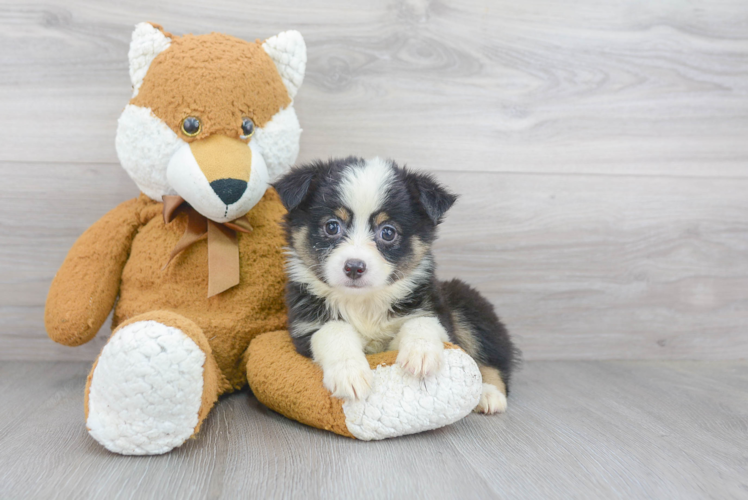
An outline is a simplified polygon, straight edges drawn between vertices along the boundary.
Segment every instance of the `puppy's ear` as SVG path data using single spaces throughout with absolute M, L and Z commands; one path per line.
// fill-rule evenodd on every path
M 443 187 L 429 174 L 411 172 L 407 172 L 408 182 L 417 193 L 419 202 L 435 225 L 440 223 L 444 214 L 454 203 L 457 199 L 457 196 L 449 192 Z
M 285 208 L 290 211 L 297 207 L 306 197 L 313 179 L 317 170 L 317 166 L 313 164 L 293 168 L 292 170 L 277 181 L 272 184 L 278 193 Z

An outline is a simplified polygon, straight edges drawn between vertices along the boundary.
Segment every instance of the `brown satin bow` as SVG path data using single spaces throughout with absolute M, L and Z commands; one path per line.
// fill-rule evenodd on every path
M 188 213 L 188 223 L 184 233 L 179 241 L 172 251 L 169 260 L 162 269 L 166 269 L 175 256 L 191 245 L 207 236 L 208 252 L 208 265 L 209 277 L 208 294 L 209 298 L 237 285 L 240 279 L 239 252 L 236 231 L 248 233 L 253 230 L 246 216 L 221 224 L 208 219 L 199 213 L 180 196 L 167 195 L 163 197 L 163 212 L 164 222 L 168 224 L 180 213 Z

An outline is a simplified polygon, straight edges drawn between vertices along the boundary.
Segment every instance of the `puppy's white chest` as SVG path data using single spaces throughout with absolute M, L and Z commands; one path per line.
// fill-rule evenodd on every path
M 333 289 L 326 294 L 327 304 L 333 314 L 351 325 L 362 338 L 364 349 L 367 354 L 382 352 L 388 349 L 390 343 L 398 334 L 404 323 L 411 319 L 425 315 L 424 311 L 418 310 L 405 317 L 391 317 L 391 307 L 397 298 L 390 289 L 384 292 L 364 295 L 353 295 L 344 291 Z
M 402 317 L 394 318 L 389 317 L 388 309 L 371 307 L 359 303 L 356 307 L 341 307 L 340 312 L 341 316 L 360 334 L 363 340 L 365 352 L 369 354 L 381 352 L 387 349 L 389 344 L 399 331 L 402 325 L 407 319 Z
M 401 318 L 395 320 L 387 319 L 375 324 L 359 324 L 361 325 L 352 324 L 364 339 L 364 351 L 368 354 L 373 354 L 387 350 L 389 344 L 399 331 L 403 322 Z

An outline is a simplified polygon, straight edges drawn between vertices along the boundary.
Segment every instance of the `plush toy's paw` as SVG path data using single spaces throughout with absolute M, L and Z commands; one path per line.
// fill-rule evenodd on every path
M 323 384 L 331 393 L 335 397 L 347 400 L 362 400 L 367 398 L 371 390 L 372 380 L 372 373 L 368 364 L 365 359 L 361 362 L 352 359 L 336 363 L 323 368 L 324 373 Z
M 507 400 L 506 395 L 501 392 L 497 387 L 491 384 L 483 383 L 482 393 L 478 404 L 473 411 L 480 413 L 489 414 L 502 413 L 506 411 L 507 407 Z
M 260 335 L 253 340 L 248 349 L 247 378 L 257 399 L 275 411 L 308 425 L 364 440 L 376 440 L 416 433 L 449 425 L 470 414 L 479 402 L 482 388 L 482 374 L 476 362 L 465 352 L 451 344 L 446 345 L 442 357 L 441 367 L 433 376 L 423 379 L 414 377 L 395 362 L 399 352 L 391 351 L 366 356 L 372 377 L 370 395 L 364 400 L 343 400 L 330 397 L 330 393 L 323 384 L 324 371 L 319 364 L 297 352 L 292 339 L 286 330 Z
M 442 341 L 433 341 L 425 339 L 419 339 L 408 342 L 401 343 L 397 361 L 400 366 L 409 373 L 415 376 L 424 378 L 433 375 L 439 370 L 441 366 L 444 347 Z
M 193 434 L 197 424 L 203 389 L 203 369 L 206 357 L 203 351 L 181 330 L 153 321 L 139 321 L 120 328 L 104 348 L 93 371 L 88 397 L 88 409 L 87 427 L 92 437 L 109 450 L 117 453 L 131 455 L 162 454 L 182 444 Z
M 453 423 L 470 413 L 479 401 L 481 386 L 481 375 L 474 360 L 462 350 L 449 348 L 442 353 L 441 368 L 430 377 L 423 379 L 415 378 L 398 364 L 378 366 L 374 372 L 371 395 L 364 401 L 346 401 L 343 405 L 346 427 L 351 434 L 360 440 L 377 440 L 414 433 L 437 428 Z

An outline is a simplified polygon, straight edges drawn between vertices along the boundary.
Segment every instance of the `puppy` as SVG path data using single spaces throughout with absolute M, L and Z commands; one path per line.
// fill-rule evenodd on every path
M 285 221 L 288 242 L 287 265 L 288 282 L 286 295 L 289 329 L 298 352 L 313 359 L 324 370 L 324 386 L 337 398 L 364 399 L 369 395 L 372 375 L 364 354 L 399 349 L 397 363 L 415 377 L 427 377 L 439 369 L 445 340 L 457 344 L 478 362 L 483 379 L 483 392 L 476 411 L 490 414 L 506 411 L 508 385 L 518 353 L 490 303 L 475 290 L 459 280 L 437 281 L 431 248 L 435 239 L 437 226 L 456 199 L 430 176 L 405 169 L 390 161 L 350 157 L 326 162 L 319 161 L 295 168 L 274 185 L 288 211 Z

